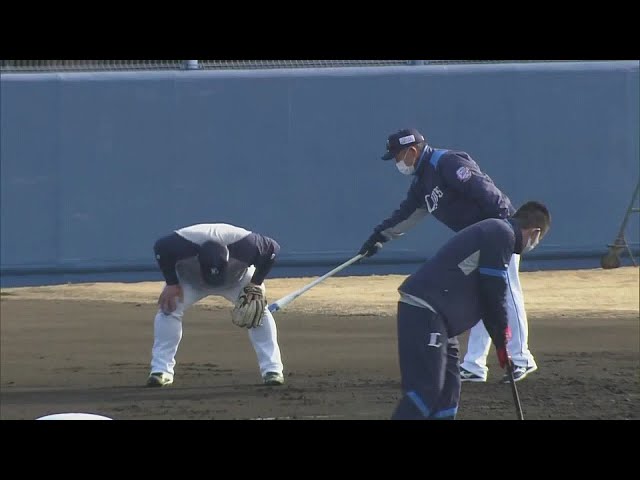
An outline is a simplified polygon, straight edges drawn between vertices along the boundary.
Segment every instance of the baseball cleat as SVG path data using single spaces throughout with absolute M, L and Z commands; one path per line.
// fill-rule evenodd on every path
M 173 376 L 167 373 L 161 372 L 155 372 L 150 374 L 147 381 L 146 385 L 150 387 L 159 387 L 171 385 L 173 382 Z
M 471 372 L 461 367 L 460 368 L 460 374 L 461 382 L 486 382 L 486 378 L 482 377 Z
M 284 376 L 280 373 L 276 372 L 267 372 L 263 378 L 264 385 L 275 386 L 283 385 L 285 382 Z
M 537 366 L 526 367 L 520 366 L 515 366 L 513 371 L 514 379 L 517 382 L 525 378 L 528 374 L 533 372 L 537 370 Z M 505 374 L 500 382 L 507 384 L 511 382 L 509 374 Z

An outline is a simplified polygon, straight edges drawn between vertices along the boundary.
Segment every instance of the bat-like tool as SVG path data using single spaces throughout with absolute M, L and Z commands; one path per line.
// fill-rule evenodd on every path
M 303 294 L 310 289 L 359 260 L 366 255 L 359 254 L 354 257 L 303 287 L 296 291 L 291 293 L 280 299 L 274 302 L 268 306 L 269 311 L 273 313 L 281 309 Z
M 507 371 L 509 376 L 512 392 L 517 414 L 518 420 L 524 420 L 522 409 L 515 381 L 513 368 L 513 364 L 510 360 L 507 365 Z

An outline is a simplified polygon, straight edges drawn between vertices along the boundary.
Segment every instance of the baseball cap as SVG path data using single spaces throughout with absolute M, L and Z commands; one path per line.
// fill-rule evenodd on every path
M 205 282 L 212 286 L 220 286 L 224 283 L 225 273 L 229 257 L 229 252 L 227 247 L 216 242 L 212 241 L 207 241 L 200 246 L 200 250 L 198 254 L 198 258 L 202 275 Z
M 389 160 L 395 157 L 396 154 L 403 149 L 424 141 L 424 137 L 417 129 L 403 129 L 388 136 L 387 143 L 387 151 L 381 158 L 384 160 Z

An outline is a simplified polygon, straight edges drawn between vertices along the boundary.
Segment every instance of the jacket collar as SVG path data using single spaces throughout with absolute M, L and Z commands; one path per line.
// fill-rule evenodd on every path
M 434 149 L 427 144 L 426 144 L 418 160 L 417 165 L 415 171 L 413 175 L 418 176 L 422 175 L 422 173 L 425 169 L 425 165 L 429 163 L 431 156 L 433 153 Z
M 512 227 L 514 231 L 515 237 L 514 253 L 521 254 L 524 247 L 523 243 L 523 239 L 522 232 L 520 224 L 516 219 L 511 218 L 506 220 Z

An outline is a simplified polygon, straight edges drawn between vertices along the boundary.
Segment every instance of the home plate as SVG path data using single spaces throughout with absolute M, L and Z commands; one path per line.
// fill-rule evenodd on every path
M 111 418 L 104 416 L 95 414 L 85 413 L 60 413 L 56 414 L 52 414 L 40 417 L 35 420 L 112 420 Z

